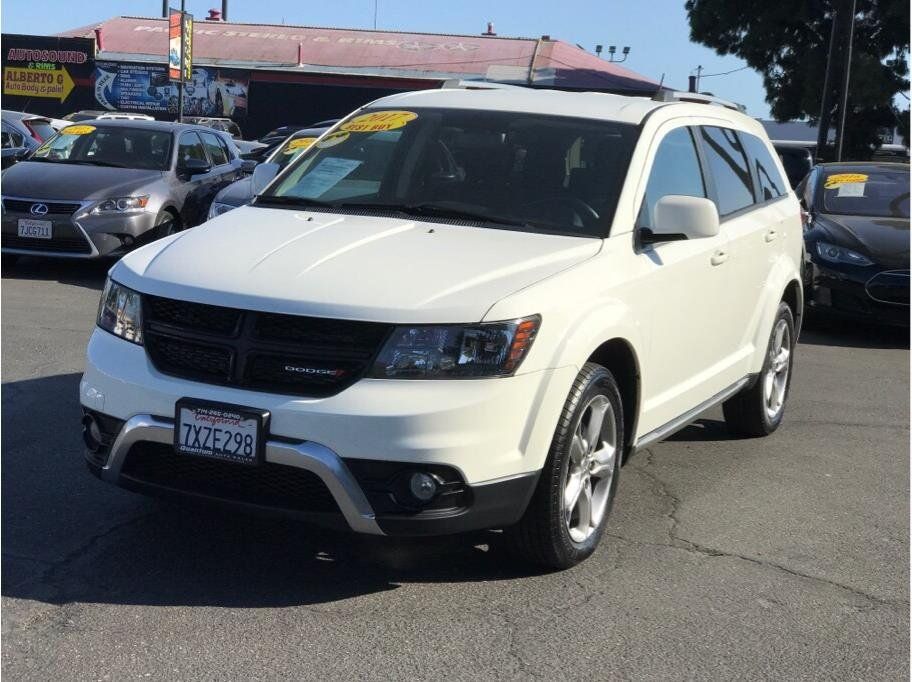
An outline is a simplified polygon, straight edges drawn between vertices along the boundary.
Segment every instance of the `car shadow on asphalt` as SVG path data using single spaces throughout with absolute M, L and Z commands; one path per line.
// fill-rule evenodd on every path
M 806 344 L 853 348 L 880 349 L 908 349 L 910 345 L 910 333 L 908 327 L 895 327 L 879 325 L 866 322 L 853 322 L 817 316 L 807 316 L 803 325 L 798 343 Z
M 107 272 L 117 260 L 106 258 L 92 260 L 21 257 L 17 262 L 11 265 L 4 265 L 2 271 L 3 279 L 39 280 L 56 281 L 63 284 L 83 287 L 99 291 L 103 288 Z
M 264 518 L 185 501 L 157 500 L 130 493 L 97 480 L 85 467 L 80 434 L 77 373 L 3 384 L 2 397 L 2 549 L 3 555 L 2 594 L 7 597 L 51 603 L 86 602 L 161 605 L 200 605 L 246 607 L 271 607 L 335 602 L 356 596 L 395 589 L 402 583 L 507 580 L 541 573 L 514 559 L 505 546 L 502 533 L 490 531 L 451 537 L 401 539 L 381 538 L 324 530 L 290 520 Z

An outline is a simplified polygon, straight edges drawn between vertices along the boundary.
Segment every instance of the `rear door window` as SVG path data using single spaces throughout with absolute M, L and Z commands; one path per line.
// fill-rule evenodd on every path
M 228 160 L 225 150 L 221 141 L 215 133 L 205 132 L 200 133 L 213 165 L 217 166 L 226 164 Z
M 765 143 L 759 138 L 751 134 L 741 133 L 740 137 L 743 142 L 748 158 L 756 176 L 759 201 L 766 201 L 780 197 L 786 194 L 787 186 L 778 169 Z
M 700 138 L 709 170 L 715 186 L 715 200 L 721 218 L 752 205 L 755 202 L 752 177 L 744 150 L 735 131 L 727 128 L 704 126 L 700 128 Z

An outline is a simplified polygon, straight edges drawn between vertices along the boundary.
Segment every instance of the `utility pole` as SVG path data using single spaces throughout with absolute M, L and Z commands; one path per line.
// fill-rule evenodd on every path
M 184 24 L 185 0 L 181 0 L 181 15 L 180 19 L 181 23 L 180 60 L 180 78 L 178 82 L 178 109 L 177 122 L 183 123 L 184 107 L 185 69 L 184 70 L 185 48 Z
M 856 7 L 856 0 L 845 0 L 843 8 L 846 12 L 844 33 L 845 39 L 842 80 L 840 94 L 839 117 L 837 132 L 836 155 L 836 161 L 842 161 L 843 149 L 845 134 L 845 124 L 848 105 L 848 100 L 851 69 L 852 48 Z
M 821 97 L 821 107 L 818 126 L 816 160 L 822 160 L 824 156 L 824 151 L 827 143 L 833 104 L 833 88 L 831 82 L 837 44 L 836 38 L 837 34 L 837 26 L 840 19 L 840 13 L 834 9 L 831 19 L 831 26 L 830 39 L 823 82 L 823 87 Z
M 374 0 L 374 10 L 373 25 L 373 29 L 375 30 L 377 29 L 378 9 L 378 0 Z

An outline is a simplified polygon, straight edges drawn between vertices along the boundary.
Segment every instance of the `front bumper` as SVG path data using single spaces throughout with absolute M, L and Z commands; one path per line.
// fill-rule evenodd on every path
M 123 468 L 133 446 L 158 443 L 162 457 L 171 454 L 175 402 L 184 397 L 251 406 L 268 410 L 271 416 L 265 456 L 266 464 L 311 472 L 327 487 L 345 524 L 357 532 L 413 535 L 440 534 L 511 525 L 519 520 L 531 496 L 551 440 L 563 402 L 577 371 L 571 367 L 491 380 L 396 381 L 363 379 L 337 395 L 326 398 L 300 398 L 201 383 L 163 375 L 152 367 L 143 348 L 96 329 L 89 344 L 86 372 L 79 388 L 83 407 L 123 423 L 102 462 L 89 453 L 89 465 L 106 481 L 148 492 L 177 492 L 229 502 L 242 502 L 247 492 L 239 482 L 236 494 L 214 494 L 189 490 L 174 478 L 169 485 L 144 485 Z M 407 469 L 447 468 L 462 491 L 461 502 L 445 508 L 410 512 L 385 505 L 382 493 L 371 487 L 363 471 L 372 463 Z M 313 514 L 295 514 L 294 504 L 259 504 L 256 500 L 248 506 L 262 506 L 310 518 Z
M 4 197 L 4 206 L 32 203 L 42 203 L 49 206 L 80 205 L 74 212 L 52 212 L 42 216 L 36 216 L 24 211 L 5 209 L 2 219 L 2 252 L 9 254 L 85 259 L 122 255 L 148 235 L 155 225 L 156 215 L 150 211 L 119 215 L 92 215 L 89 211 L 95 201 L 71 202 Z M 37 219 L 52 221 L 52 237 L 48 239 L 18 237 L 18 219 Z
M 807 304 L 809 308 L 831 316 L 897 326 L 909 326 L 909 300 L 910 278 L 908 269 L 886 269 L 874 267 L 847 266 L 843 268 L 834 268 L 813 260 L 806 264 L 806 280 Z

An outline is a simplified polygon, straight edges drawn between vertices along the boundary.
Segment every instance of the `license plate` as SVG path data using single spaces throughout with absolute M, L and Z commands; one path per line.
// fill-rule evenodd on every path
M 197 456 L 249 465 L 259 464 L 262 460 L 265 442 L 265 432 L 269 416 L 268 411 L 232 405 L 185 399 L 181 399 L 176 405 L 174 448 L 178 454 Z
M 18 236 L 26 238 L 48 239 L 52 239 L 52 222 L 50 221 L 27 219 L 18 219 Z

